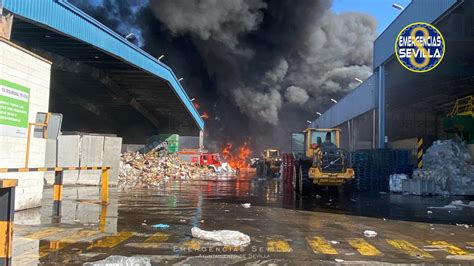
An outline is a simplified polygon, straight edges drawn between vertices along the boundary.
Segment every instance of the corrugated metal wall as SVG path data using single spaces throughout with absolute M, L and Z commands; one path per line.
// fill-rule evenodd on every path
M 144 51 L 129 42 L 124 38 L 95 20 L 65 0 L 2 0 L 4 8 L 17 15 L 50 27 L 65 34 L 78 39 L 117 56 L 130 63 L 168 81 L 173 89 L 191 114 L 200 128 L 203 129 L 204 122 L 195 108 L 172 70 Z
M 377 75 L 372 75 L 362 84 L 351 92 L 328 110 L 311 124 L 311 127 L 327 128 L 336 127 L 344 122 L 360 115 L 376 107 L 377 103 Z
M 374 44 L 374 57 L 373 68 L 376 68 L 390 58 L 394 53 L 394 44 L 400 30 L 411 23 L 418 22 L 423 22 L 432 23 L 436 20 L 443 14 L 457 3 L 463 1 L 459 0 L 412 0 L 412 1 L 389 26 L 376 40 Z

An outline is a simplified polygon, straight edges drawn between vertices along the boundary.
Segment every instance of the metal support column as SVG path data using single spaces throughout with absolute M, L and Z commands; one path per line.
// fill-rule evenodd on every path
M 0 266 L 9 265 L 13 265 L 11 260 L 12 256 L 13 229 L 14 213 L 15 188 L 19 182 L 15 179 L 1 179 L 0 182 Z
M 385 76 L 384 65 L 380 65 L 378 68 L 378 111 L 379 109 L 378 116 L 378 148 L 385 148 Z

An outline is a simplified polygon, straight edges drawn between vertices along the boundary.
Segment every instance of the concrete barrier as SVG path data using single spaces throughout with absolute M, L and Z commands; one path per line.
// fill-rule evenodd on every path
M 77 135 L 65 135 L 67 136 L 61 135 L 58 140 L 58 167 L 64 167 L 79 166 L 80 156 L 79 158 L 80 150 L 80 142 L 81 138 Z M 73 170 L 75 171 L 66 171 L 63 176 L 63 185 L 72 185 L 77 183 L 79 175 L 79 171 Z
M 104 141 L 104 137 L 102 136 L 83 135 L 81 139 L 80 150 L 80 166 L 103 166 Z M 100 170 L 93 170 L 91 171 L 79 171 L 79 177 L 76 184 L 85 185 L 99 185 L 101 172 Z
M 104 148 L 103 157 L 103 165 L 111 167 L 109 175 L 109 186 L 116 186 L 118 182 L 118 178 L 120 159 L 122 143 L 122 138 L 116 137 L 105 137 L 104 140 L 103 150 Z

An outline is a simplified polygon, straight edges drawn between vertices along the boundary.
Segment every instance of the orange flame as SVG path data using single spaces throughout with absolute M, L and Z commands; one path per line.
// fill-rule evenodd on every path
M 229 142 L 227 143 L 226 143 L 222 151 L 222 154 L 225 159 L 230 166 L 235 169 L 237 168 L 241 169 L 242 168 L 250 168 L 249 159 L 252 153 L 252 151 L 249 146 L 249 142 L 245 142 L 239 147 L 235 149 L 233 149 L 233 144 Z

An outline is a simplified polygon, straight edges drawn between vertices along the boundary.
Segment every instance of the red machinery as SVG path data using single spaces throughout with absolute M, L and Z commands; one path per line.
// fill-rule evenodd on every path
M 199 153 L 199 151 L 194 149 L 187 149 L 178 152 L 178 156 L 184 161 L 191 163 L 199 164 L 203 166 L 209 166 L 213 165 L 216 167 L 220 167 L 222 164 L 219 154 L 215 153 Z
M 283 170 L 282 175 L 284 183 L 289 183 L 293 182 L 294 168 L 295 164 L 295 159 L 292 153 L 285 153 L 281 155 L 282 160 Z

